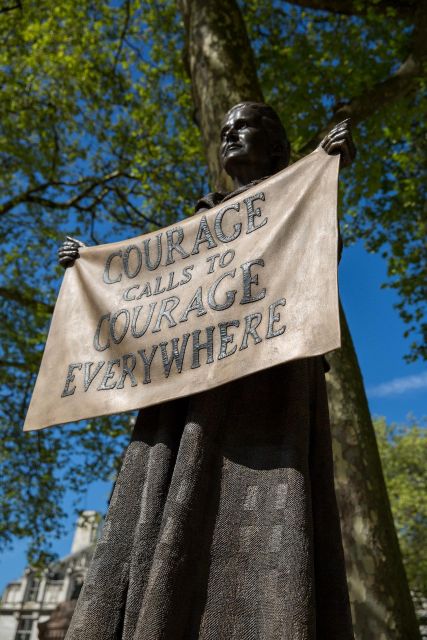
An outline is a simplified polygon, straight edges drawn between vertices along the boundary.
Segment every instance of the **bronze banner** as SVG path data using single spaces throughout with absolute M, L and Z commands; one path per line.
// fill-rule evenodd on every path
M 54 313 L 44 354 L 24 427 L 28 430 L 136 409 L 206 390 L 286 361 L 325 353 L 340 346 L 337 280 L 337 188 L 339 157 L 328 155 L 320 147 L 306 158 L 222 204 L 162 230 L 121 242 L 81 249 L 74 266 L 66 270 Z

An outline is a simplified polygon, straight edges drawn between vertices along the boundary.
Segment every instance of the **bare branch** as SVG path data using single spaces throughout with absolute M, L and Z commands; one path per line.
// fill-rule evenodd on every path
M 116 193 L 122 201 L 124 203 L 139 217 L 143 219 L 146 222 L 153 225 L 159 227 L 157 228 L 162 228 L 163 226 L 161 223 L 154 219 L 149 217 L 144 214 L 133 205 L 124 195 L 121 190 L 116 188 L 115 191 Z
M 15 4 L 13 5 L 8 6 L 0 8 L 0 14 L 2 13 L 6 13 L 18 9 L 22 10 L 22 4 L 21 0 L 17 0 Z
M 287 0 L 292 4 L 311 9 L 322 11 L 326 11 L 337 14 L 348 15 L 366 16 L 371 9 L 378 13 L 382 13 L 391 8 L 395 10 L 399 16 L 406 17 L 412 17 L 416 8 L 417 4 L 416 0 L 381 0 L 374 2 L 367 0 L 363 2 L 359 0 Z
M 110 216 L 120 224 L 125 224 L 133 228 L 137 229 L 141 232 L 143 230 L 138 222 L 132 216 L 128 210 L 125 204 L 121 203 L 121 209 L 123 210 L 125 218 L 117 213 L 117 211 L 110 211 Z
M 374 85 L 363 93 L 346 102 L 339 102 L 335 108 L 332 116 L 327 124 L 323 127 L 305 144 L 297 152 L 297 156 L 301 156 L 313 150 L 322 140 L 334 125 L 343 120 L 350 117 L 353 124 L 357 124 L 397 100 L 402 99 L 416 92 L 424 74 L 427 61 L 427 39 L 424 32 L 427 27 L 427 10 L 419 11 L 415 18 L 416 22 L 410 45 L 410 54 L 397 71 L 388 78 Z
M 90 233 L 90 237 L 95 246 L 100 244 L 100 243 L 96 237 L 95 232 L 96 213 L 95 210 L 92 210 L 91 214 Z
M 79 203 L 91 194 L 95 188 L 104 185 L 117 178 L 122 177 L 129 179 L 136 180 L 136 178 L 121 171 L 117 170 L 100 177 L 87 177 L 77 181 L 52 181 L 46 182 L 31 188 L 15 196 L 0 206 L 0 216 L 8 213 L 21 204 L 28 203 L 38 204 L 47 208 L 63 210 L 70 208 L 79 208 Z M 58 201 L 38 195 L 36 195 L 51 188 L 60 186 L 69 187 L 86 186 L 82 191 L 65 201 Z M 99 197 L 97 197 L 93 203 L 99 202 Z M 87 211 L 87 207 L 82 209 Z
M 31 196 L 31 195 L 44 190 L 48 188 L 51 185 L 47 182 L 46 182 L 17 195 L 12 198 L 4 203 L 0 208 L 0 215 L 3 215 L 14 209 L 18 205 L 26 201 L 27 197 Z
M 31 367 L 30 366 L 28 362 L 24 362 L 8 361 L 1 360 L 0 363 L 0 367 L 7 368 L 7 369 L 12 368 L 17 368 L 23 370 L 27 370 Z
M 50 172 L 52 176 L 55 175 L 56 169 L 57 169 L 58 161 L 60 154 L 60 140 L 57 128 L 55 124 L 56 123 L 52 123 L 53 141 L 53 151 Z
M 122 51 L 128 29 L 130 21 L 130 0 L 125 0 L 125 18 L 123 27 L 120 35 L 119 44 L 115 57 L 114 64 L 114 71 L 115 73 Z
M 55 306 L 40 300 L 34 295 L 26 293 L 22 293 L 15 289 L 10 289 L 6 287 L 0 287 L 0 296 L 6 299 L 16 302 L 22 306 L 31 308 L 35 310 L 39 309 L 51 313 L 53 312 L 54 307 Z

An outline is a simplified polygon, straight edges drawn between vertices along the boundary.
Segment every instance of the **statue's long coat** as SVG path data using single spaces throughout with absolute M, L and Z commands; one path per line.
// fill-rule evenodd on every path
M 141 410 L 116 484 L 101 539 L 98 544 L 66 640 L 349 640 L 353 639 L 337 507 L 335 499 L 329 421 L 322 357 L 294 361 L 247 377 L 204 393 Z M 218 198 L 202 201 L 203 207 L 219 203 Z

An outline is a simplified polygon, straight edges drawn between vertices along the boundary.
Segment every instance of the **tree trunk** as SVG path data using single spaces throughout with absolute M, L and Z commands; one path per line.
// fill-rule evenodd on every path
M 398 544 L 382 470 L 377 444 L 358 362 L 344 313 L 341 307 L 342 348 L 327 356 L 332 370 L 326 375 L 333 442 L 336 493 L 339 508 L 354 628 L 357 640 L 415 640 L 420 637 L 418 627 Z
M 356 640 L 417 640 L 419 633 L 399 550 L 384 482 L 374 433 L 357 359 L 345 319 L 342 314 L 343 348 L 329 357 L 333 370 L 328 376 L 328 387 L 335 456 L 337 498 L 341 516 L 343 539 Z M 220 123 L 227 110 L 236 103 L 246 100 L 262 101 L 263 97 L 257 77 L 254 59 L 243 19 L 236 2 L 229 0 L 180 0 L 186 31 L 186 52 L 188 68 L 191 77 L 196 116 L 204 142 L 212 187 L 230 188 L 219 166 L 218 149 Z
M 187 37 L 186 42 L 186 62 L 191 81 L 196 120 L 202 134 L 212 189 L 232 189 L 232 182 L 225 172 L 221 169 L 218 152 L 218 144 L 221 121 L 223 117 L 232 106 L 243 101 L 262 101 L 263 97 L 257 78 L 254 59 L 244 23 L 237 4 L 229 0 L 181 0 Z

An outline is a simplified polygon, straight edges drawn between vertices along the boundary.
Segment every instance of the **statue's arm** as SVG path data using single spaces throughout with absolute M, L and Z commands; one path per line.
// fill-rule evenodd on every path
M 334 155 L 339 153 L 341 157 L 340 167 L 350 166 L 356 155 L 356 149 L 352 137 L 350 120 L 348 119 L 336 125 L 323 140 L 321 143 L 322 148 L 329 154 Z M 341 260 L 343 248 L 343 243 L 339 228 L 338 229 L 338 263 Z
M 79 252 L 79 248 L 87 246 L 84 243 L 77 239 L 73 238 L 67 235 L 65 241 L 61 245 L 57 252 L 59 264 L 63 267 L 66 268 L 73 265 L 76 259 L 80 258 Z
M 329 154 L 333 155 L 340 154 L 341 158 L 340 167 L 343 168 L 350 165 L 353 161 L 356 155 L 356 149 L 353 140 L 351 130 L 351 123 L 349 118 L 335 125 L 321 143 L 322 148 Z

